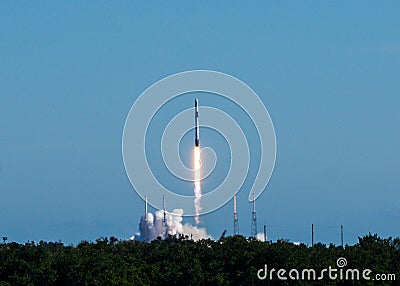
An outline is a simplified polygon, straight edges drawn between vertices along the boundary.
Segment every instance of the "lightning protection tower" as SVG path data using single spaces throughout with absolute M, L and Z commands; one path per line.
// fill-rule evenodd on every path
M 163 195 L 163 220 L 162 218 L 163 232 L 164 237 L 165 239 L 168 235 L 168 228 L 166 216 L 166 211 L 165 198 Z
M 257 220 L 256 216 L 255 201 L 255 197 L 253 193 L 253 198 L 252 202 L 253 206 L 252 216 L 251 229 L 251 236 L 255 238 L 257 235 Z
M 239 226 L 238 221 L 237 210 L 236 195 L 234 197 L 234 211 L 233 215 L 234 221 L 234 235 L 239 235 Z
M 148 205 L 147 196 L 145 196 L 145 206 L 144 223 L 142 237 L 144 241 L 148 242 L 149 237 L 148 230 Z

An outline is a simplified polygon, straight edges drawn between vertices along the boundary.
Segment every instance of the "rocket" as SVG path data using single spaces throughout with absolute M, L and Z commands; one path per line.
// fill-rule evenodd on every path
M 199 147 L 200 142 L 199 137 L 199 120 L 198 103 L 198 99 L 195 99 L 195 146 L 198 147 Z

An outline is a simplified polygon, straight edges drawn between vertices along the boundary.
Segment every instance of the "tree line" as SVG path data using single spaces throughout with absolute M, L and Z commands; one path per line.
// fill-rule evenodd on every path
M 82 241 L 77 246 L 65 245 L 60 242 L 45 242 L 20 244 L 13 242 L 0 244 L 0 286 L 11 285 L 217 285 L 400 285 L 398 281 L 392 281 L 394 276 L 385 276 L 386 281 L 376 281 L 376 274 L 392 274 L 400 280 L 400 238 L 381 238 L 377 235 L 369 234 L 360 238 L 356 245 L 337 246 L 318 243 L 310 247 L 304 244 L 295 244 L 283 239 L 275 242 L 262 242 L 255 239 L 238 236 L 225 237 L 218 240 L 205 240 L 193 241 L 187 236 L 160 238 L 149 243 L 137 241 L 123 241 L 114 237 L 98 239 L 94 242 Z M 360 269 L 370 269 L 370 281 L 362 278 L 353 280 L 340 279 L 340 269 Z M 301 278 L 301 269 L 314 269 L 317 274 L 315 278 L 308 276 L 301 280 L 293 280 L 288 273 L 290 269 L 297 269 Z M 337 268 L 337 280 L 329 279 L 327 270 L 321 278 L 320 272 L 330 267 Z M 278 279 L 278 269 L 286 269 L 285 280 Z M 345 258 L 348 264 L 339 268 L 338 258 Z M 261 280 L 264 276 L 266 265 L 269 272 L 265 279 Z M 296 271 L 292 271 L 291 277 L 296 276 Z M 272 268 L 276 271 L 271 273 Z

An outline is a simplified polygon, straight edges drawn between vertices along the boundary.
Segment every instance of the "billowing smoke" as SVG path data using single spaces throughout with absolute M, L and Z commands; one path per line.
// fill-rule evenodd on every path
M 182 224 L 183 209 L 174 209 L 171 213 L 165 210 L 165 222 L 164 219 L 164 211 L 162 210 L 156 211 L 155 216 L 151 213 L 147 213 L 146 215 L 142 216 L 140 221 L 139 228 L 139 232 L 133 237 L 130 239 L 140 240 L 149 242 L 159 237 L 164 238 L 170 235 L 186 235 L 193 240 L 197 240 L 205 238 L 211 238 L 211 236 L 207 234 L 206 229 L 195 226 L 192 226 L 190 223 Z
M 264 235 L 264 233 L 259 233 L 256 235 L 256 239 L 260 241 L 265 242 L 266 241 Z

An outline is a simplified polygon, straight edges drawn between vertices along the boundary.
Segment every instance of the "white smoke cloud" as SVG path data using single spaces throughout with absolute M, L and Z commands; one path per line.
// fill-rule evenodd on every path
M 165 211 L 165 224 L 163 220 L 164 218 L 164 211 L 160 210 L 155 212 L 155 216 L 151 213 L 147 213 L 146 215 L 141 217 L 139 228 L 139 232 L 134 235 L 131 239 L 147 241 L 151 241 L 159 237 L 164 238 L 170 235 L 186 235 L 190 238 L 194 240 L 204 239 L 212 237 L 206 233 L 206 229 L 195 226 L 192 226 L 190 223 L 182 224 L 183 218 L 183 209 L 175 209 L 171 212 Z
M 187 223 L 182 226 L 183 235 L 184 234 L 190 234 L 192 239 L 196 241 L 200 239 L 204 239 L 211 238 L 211 236 L 207 234 L 206 229 L 204 228 L 200 228 L 196 226 L 193 226 Z
M 264 238 L 264 233 L 259 233 L 256 235 L 256 239 L 260 241 L 265 242 L 266 240 Z

